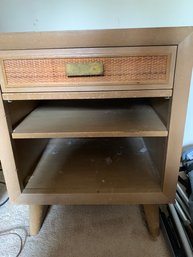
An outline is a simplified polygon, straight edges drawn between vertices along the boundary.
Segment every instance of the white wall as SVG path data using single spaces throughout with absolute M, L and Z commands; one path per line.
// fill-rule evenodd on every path
M 193 25 L 193 0 L 110 0 L 75 0 L 73 1 L 61 0 L 0 0 L 0 31 L 15 31 L 54 30 L 87 29 L 112 28 L 137 27 L 176 26 L 189 25 Z
M 193 0 L 110 0 L 73 0 L 75 1 L 60 0 L 0 0 L 0 32 L 6 32 L 29 31 L 36 31 L 90 29 L 144 27 L 156 27 L 193 25 Z M 192 80 L 191 92 L 189 101 L 184 140 L 184 145 L 193 144 L 193 116 L 191 112 L 193 112 L 193 82 Z
M 193 145 L 193 72 L 192 74 L 192 78 L 190 92 L 188 105 L 186 121 L 185 129 L 184 134 L 184 139 L 183 144 L 184 146 Z M 192 55 L 193 57 L 193 52 Z

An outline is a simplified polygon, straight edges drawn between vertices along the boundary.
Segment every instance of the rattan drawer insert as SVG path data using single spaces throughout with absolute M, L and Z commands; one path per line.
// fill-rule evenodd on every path
M 57 50 L 48 50 L 18 51 L 12 52 L 8 51 L 1 59 L 1 67 L 3 76 L 2 84 L 4 88 L 20 88 L 43 87 L 62 87 L 85 86 L 99 86 L 122 85 L 137 85 L 138 87 L 142 85 L 157 85 L 157 88 L 172 88 L 173 71 L 175 55 L 175 47 L 142 47 L 126 48 L 96 49 L 79 49 Z M 84 76 L 68 77 L 66 73 L 66 64 L 78 64 L 95 63 L 95 62 L 103 64 L 104 72 L 101 76 Z

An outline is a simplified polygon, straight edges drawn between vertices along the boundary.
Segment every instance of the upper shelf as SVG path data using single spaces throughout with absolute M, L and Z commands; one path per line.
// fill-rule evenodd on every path
M 153 136 L 160 137 L 166 137 L 168 133 L 166 128 L 158 116 L 150 105 L 142 103 L 127 102 L 126 104 L 104 104 L 96 105 L 80 104 L 75 106 L 69 105 L 64 105 L 64 103 L 57 104 L 56 102 L 52 102 L 51 104 L 39 106 L 33 111 L 13 130 L 12 137 L 16 139 L 23 138 L 62 138 L 95 137 L 149 137 Z

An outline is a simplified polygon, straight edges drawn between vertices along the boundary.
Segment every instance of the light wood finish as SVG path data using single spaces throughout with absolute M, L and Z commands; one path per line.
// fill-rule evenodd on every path
M 158 171 L 154 169 L 142 139 L 132 138 L 117 138 L 113 139 L 52 139 L 48 145 L 41 159 L 25 189 L 25 193 L 53 193 L 58 194 L 62 193 L 68 197 L 72 194 L 80 195 L 85 194 L 98 194 L 100 197 L 100 193 L 106 194 L 110 197 L 120 193 L 128 194 L 128 203 L 130 193 L 160 192 L 160 183 Z
M 145 47 L 141 45 L 140 47 L 136 47 L 132 46 L 128 47 L 119 47 L 118 45 L 114 45 L 117 47 L 103 47 L 95 48 L 91 47 L 87 48 L 86 47 L 82 48 L 71 48 L 70 46 L 67 48 L 52 49 L 20 50 L 12 50 L 0 51 L 0 56 L 1 60 L 15 60 L 22 59 L 26 60 L 31 59 L 54 58 L 70 58 L 70 59 L 74 58 L 78 58 L 83 57 L 81 58 L 94 57 L 118 57 L 141 56 L 152 56 L 166 55 L 170 56 L 175 59 L 176 51 L 176 46 L 151 46 Z
M 45 217 L 48 206 L 38 205 L 30 205 L 29 208 L 29 212 L 30 228 L 30 234 L 31 236 L 35 236 L 39 231 L 42 225 L 43 221 Z
M 17 172 L 19 176 L 20 182 L 23 188 L 25 184 L 25 180 L 27 176 L 30 176 L 33 171 L 36 164 L 44 148 L 47 143 L 47 140 L 42 140 L 38 142 L 36 141 L 31 140 L 30 142 L 25 140 L 21 141 L 15 140 L 16 141 L 11 140 L 12 147 L 14 150 L 14 157 L 15 159 Z M 32 101 L 12 102 L 13 101 L 4 104 L 4 106 L 9 126 L 9 131 L 12 132 L 13 128 L 28 114 L 38 105 L 38 101 Z
M 28 93 L 4 93 L 3 95 L 3 99 L 8 101 L 13 100 L 35 100 L 42 99 L 40 100 L 59 99 L 57 100 L 66 99 L 101 99 L 122 98 L 129 98 L 160 97 L 171 97 L 172 95 L 172 90 L 146 90 L 144 91 L 140 90 L 136 91 L 136 90 L 127 91 L 119 90 L 121 91 L 116 91 L 88 92 L 84 91 L 80 92 L 60 92 Z
M 165 159 L 165 155 L 167 147 L 167 137 L 163 138 L 164 137 L 145 137 L 144 140 L 145 145 L 148 150 L 151 157 L 151 159 L 157 169 L 159 170 L 160 178 L 161 179 L 163 178 L 164 170 Z
M 151 235 L 154 240 L 158 237 L 160 232 L 159 211 L 159 206 L 157 205 L 143 205 L 144 207 L 145 216 L 147 223 L 149 231 Z
M 57 104 L 44 105 L 37 108 L 32 112 L 13 130 L 12 137 L 15 138 L 60 138 L 64 137 L 68 138 L 79 137 L 134 137 L 140 136 L 142 137 L 153 136 L 162 137 L 167 136 L 167 130 L 157 115 L 149 105 L 126 101 L 124 102 L 102 102 L 100 101 L 94 104 L 92 103 L 71 103 L 71 105 L 63 103 Z
M 11 138 L 11 142 L 14 154 L 15 161 L 16 165 L 17 173 L 19 177 L 20 184 L 23 188 L 25 184 L 25 180 L 27 176 L 30 176 L 33 171 L 34 168 L 47 142 L 47 140 L 42 140 L 38 142 L 36 141 L 31 140 L 30 142 L 25 140 L 21 141 L 15 140 L 14 142 Z M 11 133 L 14 127 L 28 114 L 38 105 L 38 101 L 29 101 L 15 102 L 10 101 L 12 102 L 5 103 L 4 106 L 9 127 L 9 129 L 10 133 Z
M 193 27 L 189 27 L 174 27 L 158 28 L 116 29 L 97 30 L 73 31 L 64 31 L 42 32 L 29 32 L 7 33 L 0 33 L 0 49 L 4 50 L 29 49 L 54 49 L 61 48 L 94 47 L 127 46 L 140 46 L 159 45 L 176 45 L 180 44 L 183 40 L 193 32 Z
M 159 204 L 168 204 L 168 198 L 164 195 L 162 191 L 158 192 L 147 192 L 143 193 L 139 192 L 131 193 L 119 193 L 115 194 L 101 193 L 83 194 L 75 193 L 71 194 L 55 193 L 50 193 L 44 192 L 36 193 L 32 190 L 30 191 L 26 189 L 22 193 L 17 199 L 14 203 L 21 204 L 26 204 L 28 205 L 33 204 L 37 204 L 41 205 L 41 203 L 45 203 L 51 205 L 55 204 L 62 205 L 60 204 L 69 205 L 80 205 L 80 203 L 83 205 L 112 205 L 145 204 L 157 204 L 159 198 Z
M 0 136 L 0 158 L 3 170 L 7 188 L 9 193 L 9 197 L 10 197 L 12 201 L 14 201 L 18 198 L 21 193 L 22 188 L 23 189 L 21 181 L 17 172 L 15 156 L 14 149 L 14 145 L 10 137 L 10 132 L 9 132 L 11 128 L 9 123 L 5 116 L 7 116 L 5 110 L 4 104 L 2 98 L 1 94 L 0 96 Z
M 176 66 L 176 73 L 174 81 L 174 88 L 171 107 L 171 115 L 170 120 L 168 142 L 168 146 L 166 152 L 165 171 L 163 179 L 163 191 L 168 197 L 171 202 L 175 199 L 175 192 L 177 181 L 179 166 L 180 159 L 182 150 L 183 137 L 188 99 L 192 73 L 193 65 L 193 32 L 185 40 L 179 44 L 178 49 L 178 54 Z
M 3 92 L 13 92 L 54 91 L 58 90 L 63 91 L 77 91 L 77 86 L 79 91 L 87 91 L 93 90 L 97 91 L 106 90 L 113 90 L 116 86 L 116 89 L 121 90 L 150 89 L 168 89 L 173 87 L 173 77 L 175 64 L 176 46 L 153 47 L 148 47 L 100 48 L 66 49 L 44 50 L 0 51 L 0 62 L 1 66 L 0 77 L 1 87 Z M 96 76 L 73 78 L 65 76 L 65 64 L 71 62 L 87 62 L 89 61 L 99 61 L 104 63 L 104 76 Z M 165 58 L 160 62 L 158 58 Z
M 29 92 L 34 93 L 42 92 L 43 95 L 45 93 L 43 92 L 48 92 L 53 91 L 54 93 L 59 92 L 67 92 L 66 96 L 67 95 L 74 95 L 71 93 L 84 92 L 94 92 L 94 93 L 98 91 L 104 92 L 105 95 L 107 91 L 129 91 L 135 91 L 137 92 L 141 90 L 158 91 L 158 92 L 153 94 L 159 96 L 159 94 L 162 95 L 162 91 L 169 92 L 171 91 L 167 91 L 169 85 L 165 84 L 160 84 L 156 83 L 150 84 L 152 83 L 146 84 L 124 84 L 120 83 L 109 85 L 111 84 L 99 82 L 101 83 L 100 84 L 94 83 L 91 84 L 87 82 L 87 83 L 77 86 L 76 85 L 72 83 L 71 86 L 65 86 L 61 84 L 56 85 L 52 86 L 39 85 L 28 87 L 9 87 L 11 88 L 7 87 L 6 88 L 3 92 L 8 93 L 25 93 Z
M 177 49 L 176 56 L 173 52 L 173 60 L 174 78 L 170 80 L 171 85 L 153 83 L 138 85 L 127 85 L 120 83 L 105 85 L 90 84 L 82 85 L 75 84 L 66 86 L 60 85 L 55 86 L 39 85 L 28 87 L 7 88 L 1 80 L 4 101 L 0 101 L 0 120 L 2 125 L 0 129 L 1 140 L 0 149 L 1 158 L 9 193 L 11 199 L 21 204 L 68 204 L 129 204 L 150 204 L 145 210 L 150 229 L 156 236 L 158 215 L 156 204 L 168 203 L 174 201 L 185 119 L 185 116 L 193 64 L 193 27 L 181 28 L 163 28 L 141 29 L 85 31 L 22 33 L 10 33 L 0 34 L 0 47 L 5 55 L 9 53 L 5 50 L 20 50 L 10 53 L 16 56 L 21 50 L 25 53 L 50 53 L 53 57 L 53 53 L 80 53 L 87 53 L 89 57 L 95 47 L 96 51 L 92 55 L 98 54 L 99 48 L 108 49 L 129 48 L 145 49 L 155 47 L 167 47 Z M 17 170 L 18 161 L 16 157 L 15 141 L 24 139 L 12 139 L 10 136 L 12 132 L 9 115 L 5 107 L 8 106 L 7 100 L 44 100 L 49 99 L 53 100 L 66 99 L 102 99 L 118 98 L 141 98 L 154 98 L 151 104 L 154 110 L 167 128 L 168 134 L 166 138 L 143 138 L 150 153 L 137 153 L 135 137 L 126 139 L 130 142 L 135 142 L 131 148 L 125 147 L 125 149 L 134 151 L 134 155 L 127 152 L 121 160 L 107 166 L 103 166 L 103 172 L 99 173 L 97 179 L 93 172 L 88 172 L 88 159 L 97 144 L 93 143 L 91 148 L 86 151 L 79 151 L 78 142 L 85 142 L 86 148 L 86 141 L 95 139 L 80 139 L 76 141 L 78 149 L 72 147 L 74 152 L 66 151 L 71 148 L 68 144 L 64 148 L 65 156 L 60 150 L 58 154 L 48 154 L 48 149 L 43 153 L 42 157 L 28 183 L 24 188 L 21 182 L 21 174 Z M 112 159 L 105 159 L 109 157 L 104 154 L 104 148 L 99 148 L 97 166 L 101 167 L 102 160 L 110 163 Z M 113 140 L 126 140 L 122 138 L 108 138 L 111 142 L 110 153 L 117 150 L 118 145 L 113 149 Z M 116 172 L 116 167 L 112 171 L 112 176 L 106 176 L 111 166 L 115 166 L 119 163 L 120 173 Z M 54 142 L 63 142 L 71 139 L 54 139 Z M 4 70 L 1 70 L 1 79 L 5 76 Z M 162 97 L 170 97 L 170 100 L 160 99 Z M 69 168 L 64 169 L 66 160 Z M 58 157 L 60 161 L 50 162 Z M 157 149 L 157 142 L 162 142 Z M 106 140 L 99 138 L 99 142 Z M 161 160 L 157 160 L 160 154 Z M 80 158 L 82 155 L 82 164 Z

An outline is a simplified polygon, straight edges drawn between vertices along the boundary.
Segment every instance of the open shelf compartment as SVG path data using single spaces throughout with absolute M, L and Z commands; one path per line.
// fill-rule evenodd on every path
M 58 138 L 91 137 L 147 137 L 149 136 L 164 137 L 168 136 L 168 132 L 165 126 L 156 112 L 148 102 L 131 100 L 116 101 L 83 101 L 78 103 L 61 101 L 60 103 L 53 101 L 43 102 L 20 122 L 13 131 L 12 136 L 14 139 L 31 138 Z
M 103 194 L 108 193 L 112 195 L 122 193 L 126 194 L 135 193 L 148 193 L 161 191 L 161 184 L 160 173 L 152 161 L 142 138 L 101 138 L 99 139 L 51 139 L 42 155 L 42 156 L 33 173 L 25 187 L 24 193 L 35 194 L 41 193 L 50 194 L 64 194 L 68 195 L 79 194 Z

